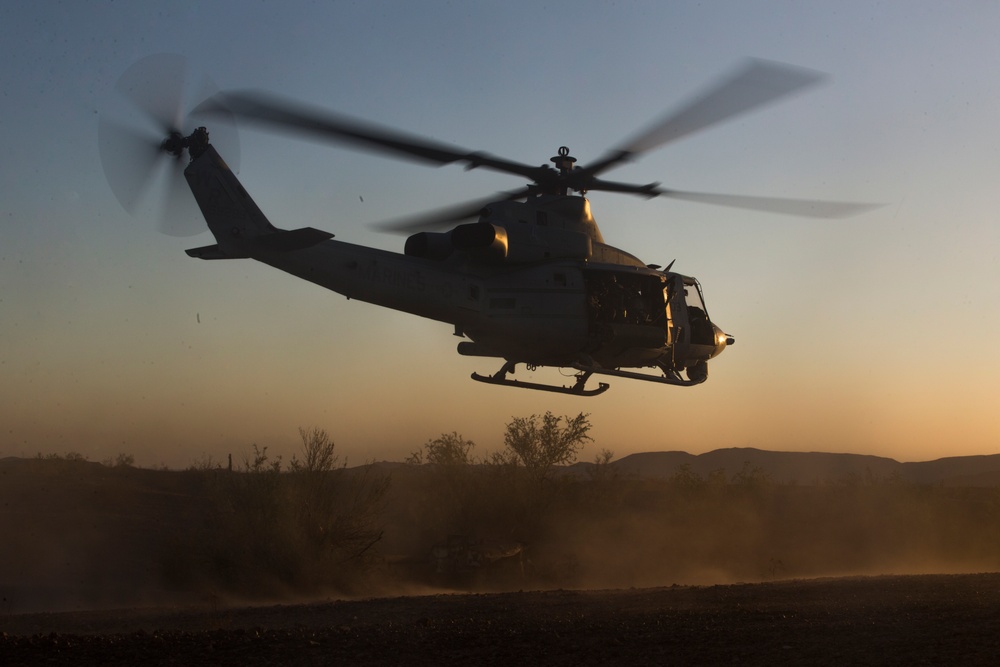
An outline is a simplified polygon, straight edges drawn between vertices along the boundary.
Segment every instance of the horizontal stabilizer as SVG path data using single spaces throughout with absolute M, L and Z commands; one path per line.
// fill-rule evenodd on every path
M 287 252 L 307 248 L 323 242 L 333 237 L 332 233 L 307 227 L 294 230 L 280 230 L 253 238 L 251 247 L 255 250 L 261 250 L 271 252 Z M 249 256 L 245 254 L 235 255 L 225 253 L 218 244 L 185 250 L 187 254 L 192 257 L 209 260 L 243 258 Z
M 284 252 L 303 249 L 323 242 L 333 237 L 332 233 L 308 227 L 291 230 L 281 230 L 254 238 L 254 244 L 268 251 Z
M 227 259 L 238 258 L 231 255 L 226 255 L 217 243 L 212 245 L 189 249 L 185 251 L 190 257 L 208 260 L 219 259 Z

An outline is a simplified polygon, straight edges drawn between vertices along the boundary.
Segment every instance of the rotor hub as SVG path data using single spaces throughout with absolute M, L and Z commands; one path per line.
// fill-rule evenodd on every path
M 183 154 L 184 150 L 187 149 L 192 160 L 201 155 L 209 145 L 209 135 L 207 129 L 203 126 L 195 129 L 191 134 L 186 137 L 177 131 L 172 131 L 167 138 L 164 139 L 159 148 L 168 153 L 176 158 L 180 158 Z
M 569 154 L 569 148 L 565 146 L 561 146 L 558 150 L 558 155 L 552 157 L 549 161 L 553 162 L 561 175 L 565 175 L 573 170 L 576 158 Z

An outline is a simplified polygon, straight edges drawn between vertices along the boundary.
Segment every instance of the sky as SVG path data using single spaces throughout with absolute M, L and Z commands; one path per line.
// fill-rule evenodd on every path
M 563 2 L 55 2 L 0 4 L 0 220 L 0 457 L 77 452 L 96 462 L 127 453 L 142 467 L 240 459 L 254 443 L 287 460 L 299 447 L 298 428 L 327 430 L 348 463 L 403 459 L 429 439 L 454 431 L 476 442 L 478 455 L 499 449 L 507 422 L 530 414 L 590 415 L 594 440 L 579 455 L 670 450 L 700 453 L 723 447 L 861 453 L 912 461 L 1000 452 L 1000 353 L 991 336 L 1000 330 L 1000 124 L 999 3 L 991 2 Z M 161 234 L 149 214 L 126 214 L 105 180 L 98 153 L 97 119 L 121 111 L 114 84 L 131 64 L 155 52 L 185 56 L 194 82 L 208 77 L 220 88 L 268 91 L 449 143 L 537 165 L 565 144 L 584 165 L 755 56 L 827 72 L 825 85 L 671 144 L 605 176 L 687 190 L 884 203 L 876 210 L 845 220 L 812 220 L 667 200 L 593 192 L 590 203 L 608 243 L 701 280 L 711 316 L 737 343 L 713 362 L 707 383 L 686 389 L 612 378 L 607 394 L 583 398 L 483 385 L 468 376 L 496 371 L 494 360 L 460 357 L 449 326 L 350 300 L 251 261 L 209 262 L 188 258 L 184 249 L 213 243 L 209 232 L 181 238 Z M 238 177 L 277 227 L 321 227 L 345 241 L 401 252 L 404 238 L 376 232 L 371 224 L 522 186 L 520 179 L 496 173 L 426 166 L 240 127 Z M 565 382 L 551 369 L 531 379 Z

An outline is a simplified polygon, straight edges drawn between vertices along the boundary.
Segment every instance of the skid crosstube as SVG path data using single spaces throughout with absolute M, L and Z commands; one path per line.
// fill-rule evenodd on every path
M 471 374 L 472 379 L 481 382 L 503 386 L 530 389 L 582 396 L 595 396 L 603 393 L 611 386 L 601 381 L 596 389 L 585 389 L 586 383 L 593 374 L 599 374 L 677 386 L 692 386 L 704 382 L 705 377 L 695 380 L 682 378 L 677 372 L 664 367 L 660 367 L 664 374 L 660 376 L 617 369 L 604 368 L 594 363 L 576 363 L 570 366 L 578 371 L 575 384 L 571 386 L 552 385 L 521 381 L 506 376 L 515 372 L 517 361 L 506 361 L 500 370 L 495 374 L 486 376 L 475 373 Z
M 472 379 L 481 382 L 498 385 L 582 396 L 596 396 L 606 391 L 611 386 L 603 382 L 595 389 L 586 389 L 585 384 L 593 372 L 584 371 L 577 375 L 576 383 L 571 386 L 550 385 L 546 384 L 520 381 L 507 378 L 507 375 L 513 373 L 518 362 L 508 360 L 496 374 L 486 376 L 475 373 L 471 374 Z

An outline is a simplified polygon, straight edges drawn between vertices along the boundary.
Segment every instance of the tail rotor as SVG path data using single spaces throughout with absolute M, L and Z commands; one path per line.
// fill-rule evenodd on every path
M 124 209 L 134 216 L 154 219 L 160 232 L 173 236 L 191 236 L 207 230 L 183 176 L 187 160 L 182 139 L 197 128 L 196 118 L 184 111 L 195 107 L 186 103 L 190 98 L 196 102 L 212 96 L 218 91 L 206 78 L 195 91 L 189 84 L 191 78 L 186 60 L 177 54 L 156 54 L 137 61 L 117 81 L 113 98 L 99 120 L 98 141 L 102 166 L 110 188 Z M 212 140 L 234 170 L 239 161 L 239 146 L 232 115 L 217 112 L 213 115 Z

